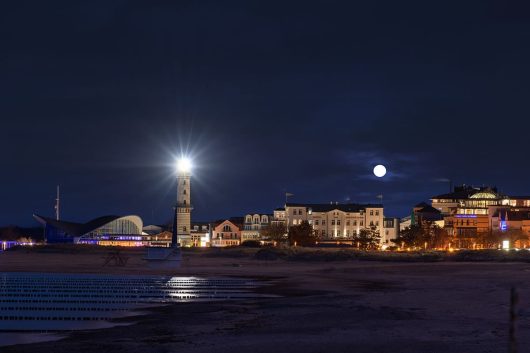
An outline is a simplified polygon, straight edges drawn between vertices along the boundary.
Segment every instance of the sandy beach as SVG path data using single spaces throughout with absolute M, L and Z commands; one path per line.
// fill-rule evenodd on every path
M 177 304 L 154 309 L 152 314 L 135 318 L 135 325 L 102 330 L 77 332 L 60 341 L 4 347 L 2 352 L 193 352 L 453 352 L 506 352 L 508 345 L 508 316 L 510 287 L 515 285 L 519 294 L 517 333 L 519 352 L 530 352 L 530 287 L 528 283 L 530 263 L 456 262 L 415 263 L 366 261 L 298 262 L 283 260 L 261 261 L 249 256 L 212 256 L 208 253 L 198 252 L 185 253 L 181 268 L 171 270 L 150 269 L 142 259 L 143 252 L 136 250 L 125 251 L 129 259 L 126 267 L 102 267 L 104 250 L 88 253 L 46 253 L 17 251 L 0 254 L 1 271 L 149 274 L 169 274 L 177 276 L 240 276 L 267 280 L 268 284 L 259 291 L 280 294 L 280 298 L 247 300 L 231 302 Z

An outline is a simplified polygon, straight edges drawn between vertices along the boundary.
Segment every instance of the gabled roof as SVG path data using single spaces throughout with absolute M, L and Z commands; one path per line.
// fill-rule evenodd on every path
M 428 204 L 424 202 L 421 202 L 417 204 L 413 207 L 416 208 L 420 207 L 422 208 L 430 205 L 428 205 Z
M 327 212 L 335 210 L 339 210 L 345 212 L 358 212 L 367 208 L 383 208 L 383 204 L 311 204 L 291 203 L 287 203 L 285 207 L 300 207 L 311 208 L 313 212 Z
M 426 206 L 415 212 L 422 213 L 433 213 L 440 214 L 441 212 L 441 211 L 431 206 L 427 205 Z
M 241 227 L 244 223 L 244 217 L 233 217 L 229 218 L 229 221 L 236 225 L 236 226 Z

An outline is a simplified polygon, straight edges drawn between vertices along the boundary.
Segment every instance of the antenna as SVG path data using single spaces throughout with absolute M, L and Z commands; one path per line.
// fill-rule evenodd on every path
M 58 221 L 60 217 L 60 189 L 59 185 L 57 185 L 56 194 L 56 201 L 55 208 L 56 220 Z

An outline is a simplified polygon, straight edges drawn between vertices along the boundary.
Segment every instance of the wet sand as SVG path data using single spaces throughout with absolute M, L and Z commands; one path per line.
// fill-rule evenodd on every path
M 510 287 L 515 284 L 520 296 L 517 329 L 519 352 L 530 352 L 530 263 L 467 263 L 463 262 L 403 263 L 360 261 L 315 262 L 259 261 L 249 257 L 210 257 L 203 253 L 187 253 L 181 267 L 173 270 L 149 269 L 141 258 L 142 254 L 132 252 L 127 267 L 102 267 L 101 254 L 49 254 L 14 252 L 0 255 L 1 271 L 33 271 L 142 274 L 172 274 L 178 276 L 240 276 L 270 280 L 271 284 L 260 290 L 283 295 L 281 298 L 248 300 L 232 302 L 177 304 L 154 309 L 151 315 L 136 318 L 135 325 L 94 331 L 75 332 L 61 341 L 4 347 L 2 352 L 156 352 L 419 352 L 506 352 L 508 347 L 508 316 Z

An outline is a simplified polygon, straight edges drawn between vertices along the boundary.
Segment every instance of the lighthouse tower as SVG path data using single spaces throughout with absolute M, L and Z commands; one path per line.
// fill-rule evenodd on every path
M 174 248 L 178 243 L 182 246 L 186 246 L 191 244 L 191 209 L 192 211 L 191 202 L 190 184 L 191 174 L 191 162 L 187 159 L 183 158 L 177 162 L 177 202 L 175 208 L 175 212 L 173 228 L 173 236 L 172 241 Z

